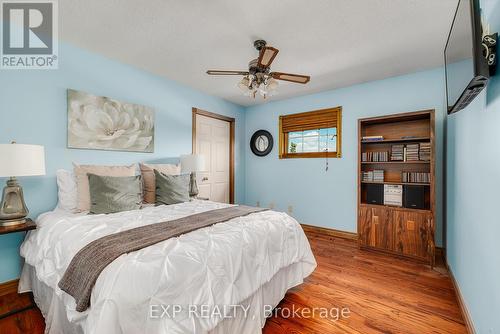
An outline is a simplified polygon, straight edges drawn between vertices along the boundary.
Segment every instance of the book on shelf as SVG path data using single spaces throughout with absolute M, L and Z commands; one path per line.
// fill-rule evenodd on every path
M 424 142 L 419 144 L 419 160 L 424 161 L 430 161 L 431 159 L 431 144 L 429 143 Z
M 384 182 L 384 170 L 373 170 L 373 182 Z
M 418 143 L 416 144 L 410 144 L 406 145 L 406 161 L 418 161 L 419 159 L 419 145 Z
M 404 155 L 405 145 L 398 144 L 396 145 L 392 145 L 391 148 L 391 161 L 404 161 Z
M 363 142 L 380 141 L 384 140 L 384 137 L 382 136 L 363 136 L 362 139 Z
M 362 162 L 387 162 L 389 157 L 389 152 L 385 151 L 381 152 L 363 152 L 362 155 Z
M 363 171 L 362 174 L 362 181 L 365 182 L 372 182 L 373 180 L 373 171 Z
M 431 155 L 431 143 L 413 143 L 411 144 L 399 144 L 391 146 L 391 161 L 415 162 L 416 161 L 430 161 Z
M 405 183 L 426 183 L 430 184 L 431 178 L 431 174 L 428 172 L 402 172 L 402 182 Z
M 384 170 L 372 170 L 368 171 L 363 171 L 361 176 L 363 182 L 380 182 L 380 183 L 384 182 Z

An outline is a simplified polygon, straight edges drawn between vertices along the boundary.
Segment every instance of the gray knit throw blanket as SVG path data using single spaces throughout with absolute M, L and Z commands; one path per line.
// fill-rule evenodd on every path
M 257 208 L 240 205 L 196 214 L 174 220 L 139 227 L 102 237 L 90 243 L 84 247 L 75 255 L 57 286 L 75 298 L 77 311 L 84 312 L 90 305 L 90 298 L 92 290 L 101 272 L 113 261 L 121 255 L 139 250 L 174 237 L 219 223 L 228 221 L 232 219 L 267 210 L 263 208 Z

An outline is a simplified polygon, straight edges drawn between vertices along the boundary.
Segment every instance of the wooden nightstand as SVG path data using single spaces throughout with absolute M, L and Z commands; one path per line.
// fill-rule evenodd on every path
M 34 305 L 31 293 L 17 294 L 18 283 L 18 279 L 0 284 L 0 320 L 4 319 L 19 313 L 32 309 Z M 0 226 L 0 235 L 9 234 L 9 233 L 26 232 L 36 229 L 36 224 L 32 220 L 28 218 L 25 223 L 13 226 Z
M 27 231 L 36 229 L 36 224 L 31 219 L 27 218 L 25 223 L 13 226 L 0 226 L 0 235 L 12 233 L 23 232 L 27 232 Z

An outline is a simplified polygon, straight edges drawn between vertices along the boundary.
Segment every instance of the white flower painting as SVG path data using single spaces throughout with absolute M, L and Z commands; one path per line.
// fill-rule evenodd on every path
M 121 102 L 105 97 L 101 97 L 74 90 L 68 90 L 68 148 L 148 152 L 154 152 L 154 112 L 152 108 L 144 106 Z

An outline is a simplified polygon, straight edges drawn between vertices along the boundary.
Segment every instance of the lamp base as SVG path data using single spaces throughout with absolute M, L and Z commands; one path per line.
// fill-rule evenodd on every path
M 197 185 L 196 177 L 196 173 L 195 172 L 191 172 L 190 177 L 190 185 L 189 194 L 191 198 L 195 198 L 198 194 L 199 193 Z
M 24 201 L 24 198 L 22 188 L 17 182 L 16 178 L 10 178 L 7 182 L 7 184 L 3 190 L 2 199 L 0 203 L 0 226 L 10 226 L 22 224 L 25 222 L 25 219 L 28 214 L 28 210 Z
M 16 220 L 0 220 L 0 227 L 5 227 L 21 225 L 25 223 L 26 223 L 26 219 L 20 219 Z

